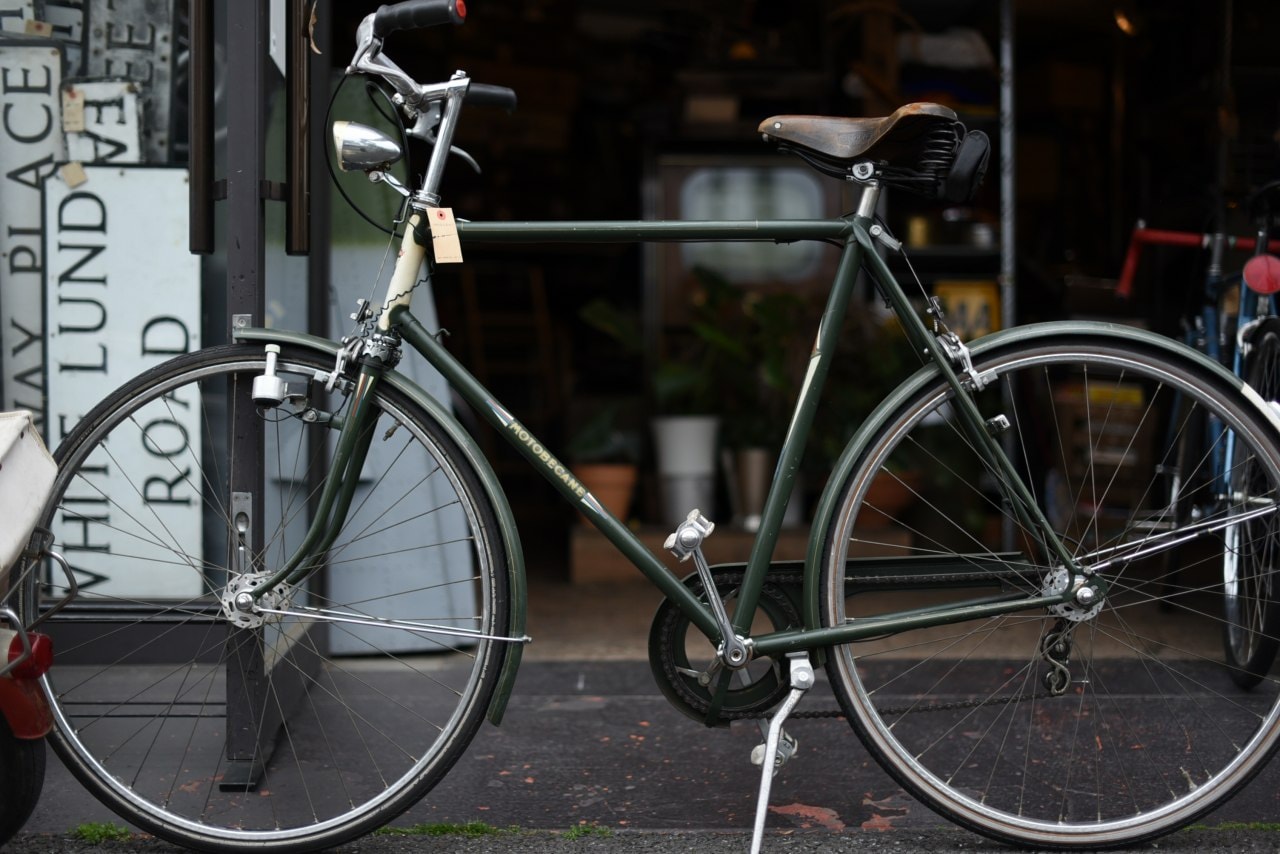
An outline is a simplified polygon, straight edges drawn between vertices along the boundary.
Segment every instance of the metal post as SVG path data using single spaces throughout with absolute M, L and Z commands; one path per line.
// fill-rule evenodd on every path
M 189 126 L 188 140 L 190 180 L 190 252 L 197 254 L 213 253 L 215 236 L 213 209 L 214 189 L 214 152 L 213 133 L 214 111 L 214 20 L 212 0 L 191 0 L 189 15 Z
M 227 309 L 233 328 L 263 325 L 265 311 L 265 199 L 281 196 L 265 178 L 266 96 L 268 85 L 269 5 L 258 0 L 229 0 L 227 11 L 227 90 L 238 94 L 227 103 Z M 267 651 L 263 628 L 228 629 L 225 658 L 227 689 L 227 768 L 219 787 L 226 789 L 256 789 L 276 744 L 278 733 L 316 676 L 322 643 L 313 630 L 283 624 L 272 632 L 271 649 Z M 246 388 L 238 388 L 228 405 L 231 457 L 228 493 L 235 523 L 248 546 L 249 566 L 233 567 L 241 571 L 261 570 L 257 556 L 263 555 L 265 489 L 261 423 Z M 311 220 L 298 208 L 306 206 L 312 136 L 307 116 L 312 87 L 310 69 L 298 70 L 311 62 L 302 37 L 302 3 L 290 3 L 286 37 L 292 59 L 290 80 L 291 146 L 300 147 L 302 156 L 291 160 L 291 249 L 305 249 L 316 223 L 327 226 L 327 218 Z M 327 264 L 311 270 L 311 276 L 327 276 Z
M 311 75 L 313 54 L 310 49 L 309 26 L 307 20 L 308 0 L 289 0 L 286 16 L 285 32 L 287 80 L 287 124 L 286 157 L 287 165 L 286 250 L 290 255 L 308 254 L 311 244 L 310 216 L 311 126 Z M 317 9 L 317 21 L 322 17 Z M 326 103 L 322 98 L 314 103 Z
M 265 291 L 262 277 L 265 266 L 265 213 L 262 189 L 265 173 L 265 73 L 269 4 L 251 0 L 228 0 L 226 90 L 237 94 L 227 100 L 226 215 L 227 312 L 233 327 L 262 325 L 265 309 Z M 227 758 L 232 770 L 224 777 L 223 786 L 254 788 L 262 769 L 265 742 L 273 740 L 280 721 L 259 720 L 261 711 L 268 706 L 259 700 L 266 687 L 261 630 L 229 628 L 226 646 L 227 708 Z M 264 481 L 261 446 L 262 432 L 246 388 L 227 391 L 236 397 L 228 402 L 228 446 L 231 450 L 229 494 L 233 496 L 234 512 L 247 516 L 243 523 L 250 556 L 261 554 L 263 546 L 262 516 Z

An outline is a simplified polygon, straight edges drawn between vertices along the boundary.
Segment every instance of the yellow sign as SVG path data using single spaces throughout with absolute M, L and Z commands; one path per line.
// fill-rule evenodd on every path
M 1001 318 L 999 290 L 996 282 L 987 280 L 938 280 L 933 287 L 933 292 L 941 301 L 948 326 L 964 340 L 968 341 L 997 330 L 1001 329 Z

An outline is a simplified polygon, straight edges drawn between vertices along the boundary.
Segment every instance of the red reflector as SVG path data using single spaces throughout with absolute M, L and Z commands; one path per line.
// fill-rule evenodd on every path
M 465 19 L 467 14 L 466 7 L 464 0 L 457 0 L 455 6 L 457 13 L 460 18 Z
M 1249 288 L 1258 293 L 1266 295 L 1273 294 L 1280 290 L 1280 259 L 1270 255 L 1258 255 L 1250 259 L 1245 265 L 1243 275 L 1245 281 Z
M 7 674 L 14 679 L 34 679 L 44 675 L 51 666 L 53 657 L 53 648 L 51 639 L 45 634 L 27 633 L 32 649 L 31 656 Z M 8 661 L 13 663 L 23 655 L 24 648 L 20 637 L 16 635 L 11 640 L 8 652 Z

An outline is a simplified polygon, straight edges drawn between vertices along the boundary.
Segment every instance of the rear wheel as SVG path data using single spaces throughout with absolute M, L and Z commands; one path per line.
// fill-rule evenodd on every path
M 347 517 L 316 573 L 302 583 L 280 585 L 259 601 L 274 611 L 237 624 L 228 600 L 285 563 L 306 531 L 353 384 L 344 378 L 326 392 L 332 356 L 285 347 L 277 371 L 289 387 L 291 404 L 256 410 L 249 389 L 266 364 L 261 346 L 235 345 L 184 355 L 130 381 L 87 415 L 58 449 L 59 477 L 43 520 L 81 581 L 77 602 L 46 624 L 59 650 L 47 684 L 55 715 L 54 748 L 80 780 L 124 818 L 172 842 L 212 850 L 310 850 L 340 843 L 386 822 L 423 796 L 458 758 L 483 719 L 505 657 L 509 606 L 506 558 L 494 511 L 473 469 L 429 414 L 384 382 L 373 400 L 381 412 Z M 228 472 L 251 450 L 262 456 L 261 496 L 228 493 Z M 247 407 L 264 434 L 256 447 L 243 433 L 230 440 L 228 426 Z M 60 590 L 27 590 L 27 608 Z
M 1191 358 L 1172 358 L 1162 347 L 1101 336 L 1048 334 L 975 357 L 977 371 L 993 381 L 974 397 L 984 419 L 1007 416 L 1006 448 L 1037 493 L 1047 471 L 1056 471 L 1065 506 L 1049 516 L 1076 565 L 1097 575 L 1073 575 L 1009 509 L 1001 476 L 981 460 L 958 427 L 950 388 L 938 378 L 896 408 L 883 422 L 854 467 L 829 532 L 821 592 L 824 623 L 835 626 L 889 612 L 949 606 L 993 596 L 1046 595 L 1086 588 L 1067 604 L 895 633 L 834 648 L 827 660 L 831 681 L 851 724 L 870 750 L 905 788 L 953 821 L 1000 840 L 1037 847 L 1098 848 L 1126 845 L 1174 830 L 1218 805 L 1262 767 L 1280 739 L 1280 683 L 1268 676 L 1245 692 L 1223 668 L 1220 557 L 1223 532 L 1234 528 L 1255 546 L 1276 522 L 1280 458 L 1272 427 L 1248 400 Z M 1166 461 L 1156 439 L 1180 399 L 1192 405 L 1191 417 L 1217 416 L 1237 437 L 1236 465 L 1254 471 L 1248 495 L 1221 502 L 1197 521 L 1175 529 L 1153 523 L 1167 503 Z M 876 482 L 903 483 L 909 492 L 905 510 L 891 510 Z M 853 561 L 853 556 L 875 552 L 911 558 L 911 562 Z

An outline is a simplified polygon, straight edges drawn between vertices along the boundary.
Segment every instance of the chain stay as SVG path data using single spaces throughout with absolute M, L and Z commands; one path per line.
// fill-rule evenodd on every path
M 1056 698 L 1061 695 L 1045 691 L 1040 691 L 1030 695 L 1003 695 L 976 700 L 893 707 L 878 709 L 877 713 L 883 716 L 954 711 L 997 705 L 1005 705 Z M 901 575 L 897 576 L 851 576 L 846 579 L 846 584 L 896 583 L 944 583 L 979 578 L 1002 579 L 1025 579 L 1027 574 L 1014 570 L 1006 570 L 977 574 L 942 574 L 926 576 Z M 814 719 L 837 719 L 846 717 L 843 711 L 838 709 L 793 711 L 789 718 Z M 744 712 L 734 712 L 721 710 L 720 716 L 727 720 L 760 720 L 769 718 L 771 710 Z M 803 583 L 803 575 L 792 573 L 770 573 L 768 577 L 771 582 L 781 585 Z M 717 575 L 717 581 L 726 580 L 721 576 Z

